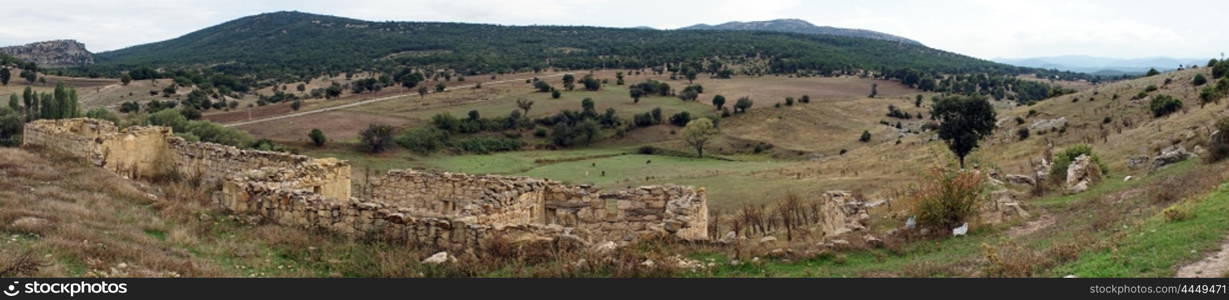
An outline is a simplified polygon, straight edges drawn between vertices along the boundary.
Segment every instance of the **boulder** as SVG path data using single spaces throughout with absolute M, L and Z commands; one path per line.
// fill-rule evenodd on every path
M 1159 169 L 1168 165 L 1182 161 L 1194 155 L 1191 152 L 1187 151 L 1185 147 L 1181 145 L 1175 145 L 1162 150 L 1160 154 L 1152 158 L 1152 166 L 1153 170 Z
M 455 257 L 451 256 L 445 250 L 440 252 L 436 253 L 429 257 L 423 260 L 422 263 L 435 265 L 445 263 L 452 262 L 456 261 Z
M 1012 184 L 1021 185 L 1035 185 L 1036 183 L 1033 177 L 1017 174 L 1009 174 L 1005 176 L 1005 181 Z
M 28 216 L 15 219 L 10 225 L 11 228 L 21 231 L 33 233 L 41 233 L 50 229 L 51 227 L 51 221 L 43 218 Z
M 1102 171 L 1098 165 L 1094 162 L 1090 156 L 1086 155 L 1080 155 L 1069 165 L 1067 171 L 1066 186 L 1068 191 L 1074 193 L 1082 192 L 1086 190 L 1101 179 L 1102 175 Z
M 1147 155 L 1137 155 L 1129 158 L 1126 163 L 1126 166 L 1131 169 L 1140 169 L 1148 166 L 1150 159 Z
M 594 251 L 598 253 L 608 253 L 613 251 L 617 249 L 618 247 L 617 243 L 610 241 L 606 241 L 606 242 L 599 244 L 594 247 Z
M 884 246 L 884 242 L 880 239 L 872 235 L 868 234 L 863 236 L 863 240 L 867 245 L 872 247 L 879 248 Z
M 959 236 L 966 235 L 969 229 L 969 224 L 965 222 L 962 226 L 952 229 L 952 235 L 955 236 Z

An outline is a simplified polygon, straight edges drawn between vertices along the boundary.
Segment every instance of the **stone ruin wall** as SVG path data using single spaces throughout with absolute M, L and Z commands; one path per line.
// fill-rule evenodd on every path
M 707 238 L 707 199 L 703 191 L 675 185 L 645 186 L 621 191 L 605 192 L 588 185 L 570 185 L 548 180 L 523 177 L 424 172 L 411 170 L 395 170 L 371 181 L 372 201 L 411 209 L 420 214 L 468 218 L 479 224 L 499 224 L 512 225 L 531 224 L 554 225 L 575 229 L 580 233 L 600 240 L 621 241 L 632 240 L 645 233 L 654 232 L 670 234 L 681 238 L 694 240 Z
M 326 229 L 346 235 L 405 242 L 443 248 L 481 247 L 484 241 L 497 237 L 514 240 L 569 237 L 585 242 L 630 241 L 647 234 L 667 234 L 690 240 L 707 240 L 707 199 L 703 190 L 671 185 L 649 186 L 611 192 L 602 192 L 588 185 L 567 185 L 549 180 L 521 177 L 394 170 L 371 180 L 371 199 L 351 198 L 351 170 L 348 163 L 331 158 L 319 159 L 277 152 L 249 150 L 209 143 L 189 142 L 174 136 L 169 128 L 154 126 L 131 127 L 119 131 L 111 122 L 90 119 L 36 120 L 25 127 L 24 143 L 80 156 L 101 167 L 130 178 L 144 178 L 156 176 L 168 168 L 221 185 L 223 190 L 214 197 L 219 205 L 230 212 L 253 215 L 278 224 Z

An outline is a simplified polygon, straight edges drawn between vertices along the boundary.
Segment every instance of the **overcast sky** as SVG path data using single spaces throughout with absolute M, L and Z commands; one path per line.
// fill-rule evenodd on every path
M 86 44 L 91 51 L 98 52 L 174 38 L 196 30 L 244 16 L 273 11 L 292 10 L 380 21 L 442 21 L 520 25 L 536 24 L 623 27 L 646 26 L 669 29 L 700 23 L 796 18 L 820 25 L 869 29 L 910 38 L 936 48 L 989 59 L 1001 57 L 1014 58 L 1074 54 L 1126 58 L 1161 56 L 1188 58 L 1210 58 L 1229 51 L 1229 1 L 1133 1 L 973 1 L 969 0 L 905 1 L 708 0 L 704 1 L 572 0 L 352 0 L 337 1 L 297 0 L 266 1 L 248 0 L 88 0 L 74 1 L 56 0 L 6 1 L 0 10 L 0 46 L 54 39 L 75 39 Z

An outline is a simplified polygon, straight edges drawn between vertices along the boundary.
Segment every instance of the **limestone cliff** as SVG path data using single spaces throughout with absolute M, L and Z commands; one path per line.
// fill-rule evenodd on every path
M 37 42 L 19 46 L 0 47 L 0 53 L 6 54 L 27 61 L 31 61 L 42 67 L 76 67 L 90 65 L 94 63 L 94 54 L 88 51 L 83 44 L 74 40 L 56 40 L 52 41 Z

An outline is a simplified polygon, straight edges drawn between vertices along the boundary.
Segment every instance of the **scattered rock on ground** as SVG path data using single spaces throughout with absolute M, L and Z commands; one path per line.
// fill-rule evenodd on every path
M 1098 165 L 1087 155 L 1080 155 L 1068 166 L 1067 173 L 1066 185 L 1068 192 L 1077 193 L 1085 191 L 1100 180 L 1102 175 L 1102 171 Z
M 1187 151 L 1185 147 L 1180 145 L 1175 145 L 1162 150 L 1160 154 L 1152 158 L 1152 169 L 1159 169 L 1165 166 L 1185 160 L 1193 155 L 1191 152 Z
M 425 264 L 440 264 L 448 262 L 454 262 L 457 260 L 445 251 L 440 252 L 436 253 L 422 261 Z
M 959 236 L 966 235 L 968 231 L 969 227 L 969 223 L 965 223 L 961 226 L 953 229 L 952 232 L 953 236 Z

